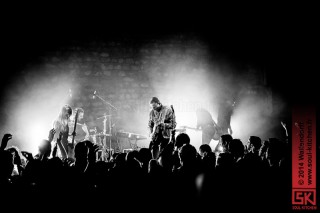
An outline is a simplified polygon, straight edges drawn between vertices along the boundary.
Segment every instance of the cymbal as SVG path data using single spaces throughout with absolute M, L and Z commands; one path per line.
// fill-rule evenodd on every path
M 177 131 L 175 132 L 186 132 L 186 128 L 177 128 L 173 130 Z
M 96 119 L 104 119 L 102 118 L 112 117 L 114 119 L 121 119 L 121 116 L 110 115 L 107 115 L 99 117 Z
M 106 117 L 110 117 L 114 115 L 104 115 L 102 116 L 97 118 L 97 119 L 101 119 Z
M 147 137 L 143 135 L 136 133 L 127 132 L 121 131 L 119 131 L 116 133 L 117 137 L 122 137 L 130 139 L 134 139 L 139 140 L 147 139 Z

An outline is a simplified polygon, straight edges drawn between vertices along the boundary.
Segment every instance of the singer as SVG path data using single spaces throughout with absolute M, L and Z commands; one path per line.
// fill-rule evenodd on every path
M 55 128 L 56 133 L 54 136 L 53 140 L 57 143 L 59 149 L 58 156 L 62 158 L 62 159 L 66 159 L 68 156 L 68 145 L 69 127 L 70 117 L 72 114 L 72 107 L 66 104 L 62 108 L 56 120 L 54 120 L 53 125 L 54 130 Z
M 151 141 L 149 147 L 151 150 L 153 159 L 157 159 L 159 154 L 163 149 L 169 142 L 172 128 L 173 129 L 175 129 L 176 125 L 176 121 L 175 116 L 173 109 L 167 106 L 162 105 L 158 98 L 157 97 L 153 97 L 150 101 L 150 105 L 152 109 L 149 114 L 149 120 L 148 125 L 150 132 Z

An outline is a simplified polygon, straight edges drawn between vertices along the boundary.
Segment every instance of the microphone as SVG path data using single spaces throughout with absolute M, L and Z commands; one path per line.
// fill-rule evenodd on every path
M 95 99 L 96 97 L 96 95 L 97 91 L 95 90 L 93 94 L 92 99 Z

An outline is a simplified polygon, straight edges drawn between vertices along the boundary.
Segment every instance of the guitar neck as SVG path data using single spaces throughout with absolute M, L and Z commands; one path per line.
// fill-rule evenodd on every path
M 200 130 L 202 130 L 195 127 L 183 126 L 180 128 L 189 129 L 200 131 Z
M 74 143 L 75 136 L 76 128 L 77 124 L 76 126 L 78 119 L 78 112 L 77 110 L 75 117 L 75 123 L 73 131 L 72 142 L 73 145 Z

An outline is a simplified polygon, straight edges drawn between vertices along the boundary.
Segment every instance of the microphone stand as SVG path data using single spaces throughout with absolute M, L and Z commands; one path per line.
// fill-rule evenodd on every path
M 108 161 L 110 161 L 111 157 L 111 141 L 112 131 L 111 114 L 111 109 L 117 110 L 117 108 L 112 105 L 112 104 L 108 102 L 98 95 L 96 94 L 93 95 L 97 97 L 101 100 L 101 101 L 107 105 L 108 115 L 110 116 L 109 123 L 109 134 L 110 132 L 109 141 L 109 152 L 107 148 L 107 151 L 109 156 L 108 157 Z M 106 137 L 106 125 L 107 115 L 105 115 L 101 117 L 104 117 L 104 131 L 103 133 Z M 105 142 L 107 145 L 107 138 L 105 137 L 106 138 L 106 142 Z

